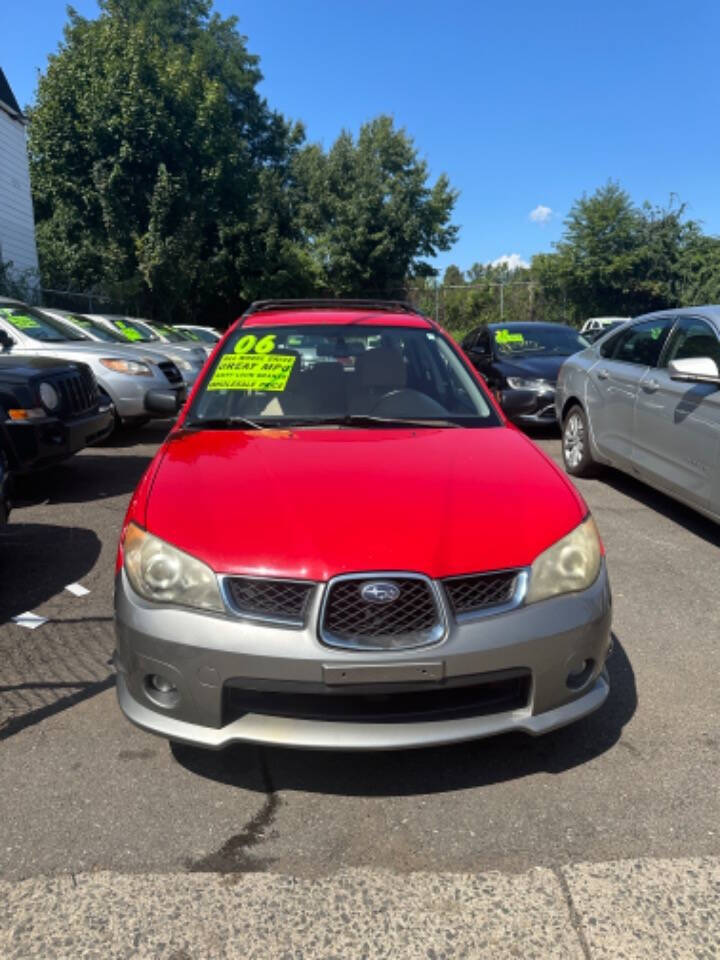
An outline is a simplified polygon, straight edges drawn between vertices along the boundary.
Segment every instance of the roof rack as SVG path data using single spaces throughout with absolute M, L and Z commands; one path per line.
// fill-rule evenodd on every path
M 396 300 L 333 299 L 311 299 L 291 299 L 263 300 L 252 302 L 243 315 L 245 317 L 261 312 L 273 310 L 330 309 L 368 309 L 376 311 L 398 313 L 406 313 L 423 316 L 424 314 L 408 302 Z

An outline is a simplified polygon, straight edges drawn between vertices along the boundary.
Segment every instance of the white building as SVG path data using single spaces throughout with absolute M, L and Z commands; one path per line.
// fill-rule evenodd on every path
M 0 262 L 6 263 L 11 262 L 13 273 L 22 274 L 27 270 L 37 271 L 38 265 L 25 129 L 26 122 L 3 72 L 0 67 Z

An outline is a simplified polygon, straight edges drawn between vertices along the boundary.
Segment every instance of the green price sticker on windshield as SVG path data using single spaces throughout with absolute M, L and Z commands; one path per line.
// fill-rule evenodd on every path
M 495 332 L 495 339 L 497 343 L 501 344 L 520 343 L 524 343 L 524 337 L 522 333 L 512 333 L 507 329 L 502 329 Z
M 221 359 L 206 389 L 210 391 L 231 390 L 284 392 L 297 357 L 284 355 L 242 354 L 225 354 Z
M 133 328 L 127 325 L 122 321 L 117 321 L 115 325 L 118 330 L 130 341 L 135 341 L 142 340 L 143 338 L 141 333 Z
M 38 328 L 40 325 L 37 320 L 27 315 L 13 314 L 11 310 L 6 308 L 2 312 L 8 321 L 15 327 L 20 330 Z

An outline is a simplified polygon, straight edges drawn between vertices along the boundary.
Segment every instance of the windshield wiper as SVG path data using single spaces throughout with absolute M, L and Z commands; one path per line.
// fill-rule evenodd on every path
M 350 414 L 334 417 L 293 420 L 291 425 L 302 426 L 350 426 L 365 427 L 384 426 L 411 427 L 415 426 L 432 428 L 433 427 L 457 427 L 461 425 L 452 421 L 443 419 L 401 418 L 384 417 L 361 414 Z
M 263 425 L 247 418 L 234 416 L 235 417 L 215 418 L 197 418 L 186 422 L 183 426 L 189 429 L 194 428 L 217 429 L 255 429 L 260 430 L 264 429 Z

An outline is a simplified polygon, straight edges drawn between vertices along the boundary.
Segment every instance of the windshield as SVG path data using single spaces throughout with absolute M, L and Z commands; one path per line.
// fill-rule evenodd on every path
M 179 343 L 187 342 L 195 339 L 183 331 L 179 331 L 169 325 L 159 324 L 153 324 L 152 329 L 165 338 L 168 342 Z
M 14 328 L 35 340 L 49 342 L 88 341 L 89 337 L 69 325 L 55 319 L 28 306 L 0 307 L 0 316 L 8 322 Z
M 113 317 L 109 317 L 108 319 L 124 338 L 132 342 L 155 342 L 159 340 L 159 337 L 152 333 L 149 328 L 144 325 L 125 319 Z
M 99 339 L 106 342 L 121 343 L 126 343 L 128 339 L 118 332 L 111 330 L 98 322 L 82 316 L 74 314 L 67 314 L 65 318 L 74 325 L 81 327 L 84 330 L 89 331 Z
M 244 426 L 279 424 L 358 426 L 417 424 L 424 426 L 495 426 L 501 423 L 478 384 L 445 337 L 425 328 L 346 325 L 290 326 L 240 328 L 231 336 L 207 373 L 191 407 L 186 424 L 190 426 L 213 420 L 213 426 L 224 425 L 236 418 L 245 418 Z
M 589 341 L 572 328 L 561 325 L 544 325 L 529 323 L 531 324 L 515 324 L 492 329 L 495 353 L 499 356 L 536 355 L 559 355 L 568 356 L 589 347 Z
M 193 339 L 207 343 L 214 344 L 219 341 L 220 336 L 207 329 L 196 327 L 191 330 L 186 328 L 181 331 L 188 334 Z

